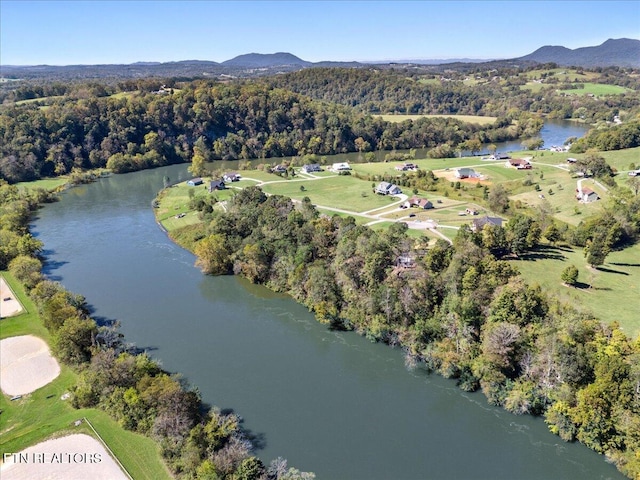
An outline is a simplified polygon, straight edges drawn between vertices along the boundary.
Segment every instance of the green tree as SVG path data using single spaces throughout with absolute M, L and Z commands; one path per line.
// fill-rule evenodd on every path
M 220 234 L 212 234 L 197 243 L 195 249 L 195 254 L 197 258 L 196 262 L 196 266 L 200 267 L 205 274 L 220 275 L 228 274 L 230 271 L 231 263 L 227 245 L 224 236 Z
M 602 265 L 610 251 L 609 247 L 606 243 L 605 239 L 602 238 L 602 235 L 598 235 L 592 239 L 588 241 L 584 249 L 584 253 L 587 261 L 592 267 L 596 267 Z
M 42 273 L 41 275 L 42 264 L 39 260 L 30 256 L 20 255 L 12 260 L 9 265 L 9 269 L 12 274 L 29 289 L 33 288 L 38 283 L 42 280 Z
M 572 286 L 576 285 L 579 273 L 577 268 L 573 265 L 568 265 L 562 272 L 561 276 L 561 280 L 566 284 Z

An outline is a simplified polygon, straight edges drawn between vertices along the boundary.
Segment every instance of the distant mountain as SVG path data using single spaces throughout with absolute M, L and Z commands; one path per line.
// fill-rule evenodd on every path
M 623 38 L 619 39 L 609 39 L 599 46 L 583 47 L 572 50 L 562 46 L 543 46 L 530 54 L 514 60 L 542 63 L 548 63 L 552 62 L 562 66 L 602 67 L 609 66 L 640 68 L 640 40 Z
M 418 59 L 386 60 L 366 62 L 369 64 L 387 64 L 391 63 L 400 64 L 427 65 L 439 65 L 457 63 L 484 63 L 492 61 L 492 59 L 482 59 L 460 58 L 453 58 L 449 59 Z
M 229 60 L 222 62 L 222 65 L 227 67 L 244 68 L 270 68 L 284 66 L 306 67 L 312 65 L 311 62 L 305 61 L 290 53 L 282 52 L 271 54 L 263 54 L 253 53 L 241 55 Z

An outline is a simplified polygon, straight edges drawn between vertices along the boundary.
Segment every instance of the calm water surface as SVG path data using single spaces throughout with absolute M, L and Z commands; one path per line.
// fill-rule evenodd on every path
M 487 405 L 483 395 L 462 393 L 453 382 L 419 371 L 407 372 L 400 351 L 372 343 L 352 333 L 330 332 L 295 301 L 234 277 L 205 277 L 193 266 L 194 256 L 171 243 L 155 222 L 150 204 L 167 174 L 174 182 L 189 178 L 184 165 L 106 178 L 97 183 L 66 191 L 59 203 L 46 206 L 34 222 L 33 231 L 46 245 L 47 273 L 73 291 L 85 295 L 97 318 L 120 320 L 126 339 L 148 349 L 169 371 L 180 372 L 201 391 L 205 402 L 240 413 L 259 446 L 258 455 L 267 462 L 280 455 L 300 469 L 316 472 L 318 479 L 621 479 L 621 475 L 600 456 L 578 444 L 567 444 L 549 433 L 541 420 L 513 415 Z

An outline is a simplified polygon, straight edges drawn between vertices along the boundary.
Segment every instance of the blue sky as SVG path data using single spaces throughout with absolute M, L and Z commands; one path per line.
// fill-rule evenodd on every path
M 333 60 L 358 61 L 447 58 L 510 58 L 525 55 L 544 45 L 561 45 L 571 48 L 597 45 L 609 38 L 640 38 L 640 2 L 636 0 L 620 1 L 519 1 L 455 1 L 205 1 L 99 1 L 53 1 L 0 0 L 0 65 L 132 63 L 138 61 L 173 61 L 190 59 L 223 61 L 245 53 L 270 53 L 285 51 L 310 61 Z

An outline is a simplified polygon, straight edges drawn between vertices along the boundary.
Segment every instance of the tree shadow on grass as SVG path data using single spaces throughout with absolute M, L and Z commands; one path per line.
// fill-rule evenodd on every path
M 628 267 L 640 267 L 640 263 L 628 263 L 612 262 L 608 262 L 612 265 Z
M 546 259 L 550 259 L 563 261 L 568 258 L 562 252 L 569 252 L 572 250 L 565 247 L 554 247 L 550 246 L 540 245 L 528 252 L 521 254 L 517 259 L 527 261 L 532 261 Z
M 615 270 L 607 268 L 601 266 L 597 266 L 599 267 L 596 267 L 596 270 L 604 272 L 618 274 L 627 276 L 630 274 L 629 273 L 622 271 Z

